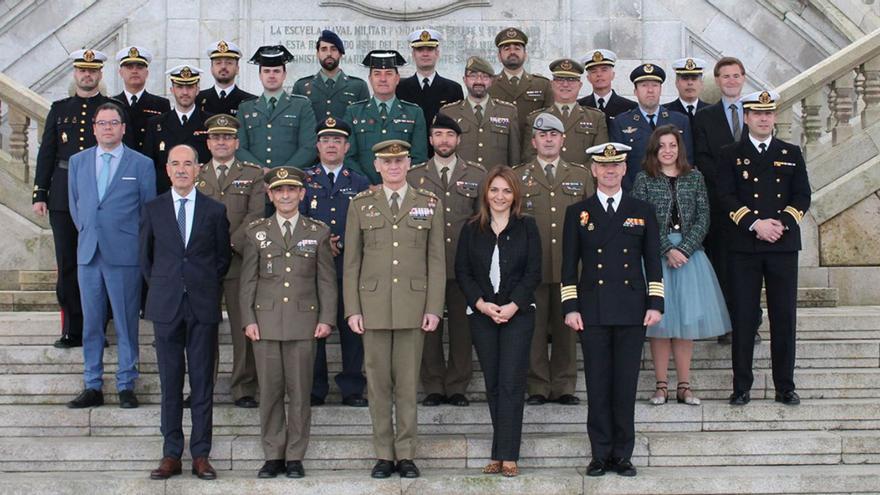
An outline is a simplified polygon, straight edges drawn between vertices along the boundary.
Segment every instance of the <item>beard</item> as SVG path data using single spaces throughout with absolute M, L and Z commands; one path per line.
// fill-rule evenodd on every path
M 438 148 L 434 148 L 434 151 L 436 155 L 438 155 L 443 158 L 448 158 L 455 154 L 455 149 L 451 147 L 446 148 L 445 146 L 443 149 Z
M 339 60 L 331 57 L 326 57 L 320 61 L 322 68 L 327 71 L 331 71 L 336 69 L 339 65 Z
M 512 70 L 518 70 L 523 65 L 524 61 L 517 56 L 509 56 L 502 62 L 505 68 Z

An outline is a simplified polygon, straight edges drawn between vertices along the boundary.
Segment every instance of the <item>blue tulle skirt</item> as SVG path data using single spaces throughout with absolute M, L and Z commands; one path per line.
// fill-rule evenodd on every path
M 713 269 L 703 250 L 699 249 L 693 253 L 686 264 L 676 270 L 667 265 L 665 255 L 661 256 L 665 294 L 665 309 L 661 322 L 647 329 L 647 337 L 695 340 L 715 337 L 731 331 L 731 322 L 720 287 Z M 669 239 L 673 245 L 678 245 L 682 238 L 681 234 L 671 232 Z

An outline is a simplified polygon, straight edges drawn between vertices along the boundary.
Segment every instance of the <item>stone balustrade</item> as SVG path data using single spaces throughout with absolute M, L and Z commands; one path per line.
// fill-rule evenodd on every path
M 0 160 L 6 171 L 19 181 L 31 184 L 33 177 L 31 163 L 35 160 L 35 156 L 31 156 L 30 150 L 35 148 L 40 135 L 41 136 L 50 105 L 43 97 L 2 73 L 0 73 L 0 106 L 7 118 L 8 130 L 4 130 L 0 136 L 1 149 L 10 155 L 4 160 Z

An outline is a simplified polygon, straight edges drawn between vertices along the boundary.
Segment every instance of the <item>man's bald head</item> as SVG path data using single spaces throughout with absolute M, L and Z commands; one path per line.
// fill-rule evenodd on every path
M 200 165 L 198 161 L 198 154 L 195 148 L 187 144 L 180 144 L 173 147 L 169 152 L 166 167 L 166 172 L 171 180 L 172 186 L 177 193 L 182 196 L 186 196 L 193 189 Z

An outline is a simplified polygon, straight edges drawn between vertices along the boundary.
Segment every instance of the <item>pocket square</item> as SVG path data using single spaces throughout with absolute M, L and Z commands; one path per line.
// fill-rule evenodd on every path
M 137 180 L 137 177 L 121 177 L 121 180 Z

